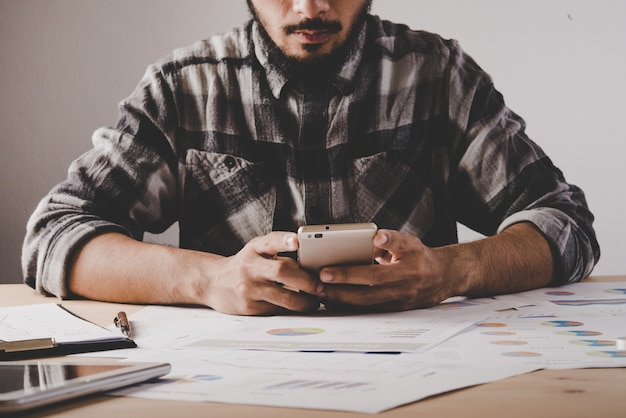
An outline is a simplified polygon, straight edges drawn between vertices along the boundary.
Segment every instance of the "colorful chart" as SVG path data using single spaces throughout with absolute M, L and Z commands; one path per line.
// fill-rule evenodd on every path
M 579 330 L 569 330 L 567 331 L 562 331 L 556 332 L 556 334 L 568 336 L 579 336 L 583 337 L 588 336 L 595 336 L 602 335 L 602 332 L 597 331 Z
M 589 346 L 600 347 L 612 346 L 615 346 L 615 341 L 613 340 L 573 340 L 569 342 L 577 345 Z
M 500 345 L 524 345 L 528 344 L 527 342 L 518 340 L 499 340 L 495 341 L 492 341 L 491 344 Z
M 196 375 L 191 378 L 191 379 L 197 381 L 211 381 L 220 380 L 224 377 L 216 375 Z
M 551 300 L 550 302 L 560 306 L 580 306 L 603 305 L 622 305 L 626 304 L 626 299 L 581 299 L 579 300 Z
M 535 357 L 539 357 L 544 356 L 540 353 L 534 352 L 516 351 L 518 352 L 510 352 L 502 353 L 503 356 L 508 357 L 517 357 L 524 358 Z
M 606 293 L 615 294 L 626 295 L 626 289 L 620 288 L 616 289 L 610 289 L 605 291 Z
M 480 323 L 476 324 L 476 326 L 481 327 L 490 327 L 488 328 L 497 327 L 506 327 L 507 325 L 508 324 L 500 323 L 495 323 L 483 322 L 485 323 Z
M 594 357 L 609 358 L 626 358 L 626 351 L 598 351 L 594 352 L 590 352 L 586 354 Z
M 553 320 L 555 321 L 550 321 L 544 322 L 540 325 L 548 326 L 557 327 L 569 327 L 580 326 L 584 325 L 584 323 L 575 321 L 561 320 Z
M 281 328 L 279 329 L 275 329 L 267 331 L 268 334 L 278 336 L 300 336 L 320 334 L 326 331 L 320 328 Z

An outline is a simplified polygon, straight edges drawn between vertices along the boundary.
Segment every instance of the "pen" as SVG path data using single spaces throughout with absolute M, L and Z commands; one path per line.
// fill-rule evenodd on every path
M 120 328 L 121 332 L 127 337 L 130 337 L 131 332 L 131 328 L 130 323 L 125 312 L 121 311 L 120 311 L 114 319 L 114 323 L 116 327 Z

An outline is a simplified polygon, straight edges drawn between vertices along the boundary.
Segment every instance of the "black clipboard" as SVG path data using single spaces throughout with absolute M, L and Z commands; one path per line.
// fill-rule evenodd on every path
M 8 341 L 0 340 L 0 361 L 22 360 L 46 357 L 53 357 L 90 352 L 111 350 L 137 347 L 136 343 L 128 337 L 123 335 L 117 335 L 112 332 L 108 335 L 95 339 L 78 339 L 74 341 L 56 341 L 54 336 L 12 340 Z M 72 321 L 77 321 L 82 325 L 101 329 L 103 328 L 76 315 L 61 305 L 54 305 L 66 313 L 71 315 Z M 10 319 L 4 319 L 7 323 L 3 323 L 0 319 L 0 325 L 10 326 Z M 24 307 L 28 313 L 29 306 Z M 30 305 L 36 308 L 35 305 Z
M 22 360 L 46 357 L 53 357 L 90 352 L 129 348 L 137 348 L 136 344 L 132 339 L 125 337 L 120 337 L 119 339 L 55 343 L 54 338 L 43 338 L 5 342 L 0 342 L 0 361 Z

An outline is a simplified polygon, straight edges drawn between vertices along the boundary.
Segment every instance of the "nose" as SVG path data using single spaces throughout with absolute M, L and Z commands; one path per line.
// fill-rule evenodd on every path
M 329 11 L 330 5 L 330 1 L 326 0 L 295 0 L 293 3 L 293 11 L 298 14 L 306 18 L 312 19 L 317 17 L 321 17 Z

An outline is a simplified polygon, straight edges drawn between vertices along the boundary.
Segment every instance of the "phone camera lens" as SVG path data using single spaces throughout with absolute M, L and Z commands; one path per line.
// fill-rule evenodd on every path
M 315 236 L 315 238 L 322 238 L 323 236 L 323 234 L 321 233 L 316 233 Z

